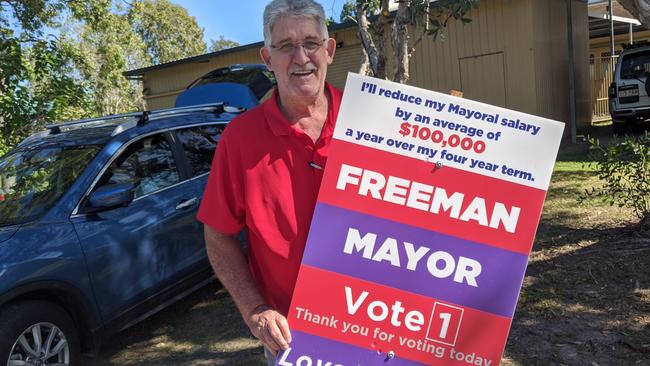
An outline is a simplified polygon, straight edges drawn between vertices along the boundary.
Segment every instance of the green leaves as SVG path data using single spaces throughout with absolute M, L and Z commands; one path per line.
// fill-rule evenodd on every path
M 597 197 L 612 205 L 629 208 L 641 219 L 650 217 L 650 133 L 646 132 L 640 137 L 626 136 L 620 140 L 616 135 L 609 144 L 604 146 L 600 144 L 598 140 L 591 139 L 591 155 L 596 162 L 598 178 L 603 182 L 602 186 L 586 190 L 580 198 L 581 202 L 590 197 Z
M 211 40 L 211 44 L 209 48 L 210 52 L 215 52 L 223 50 L 240 46 L 240 44 L 236 42 L 226 39 L 225 39 L 223 35 L 221 35 L 218 40 Z
M 192 56 L 206 52 L 203 31 L 185 9 L 166 0 L 136 0 L 128 2 L 117 0 L 0 0 L 0 124 L 0 155 L 32 132 L 42 129 L 44 124 L 79 118 L 125 112 L 142 108 L 142 97 L 139 82 L 128 80 L 122 75 L 124 71 Z
M 196 22 L 195 18 L 189 15 L 186 9 L 167 0 L 140 0 L 133 2 L 128 13 L 129 21 L 134 32 L 138 34 L 144 43 L 153 64 L 165 63 L 183 58 L 206 53 L 206 46 L 203 40 L 203 31 Z

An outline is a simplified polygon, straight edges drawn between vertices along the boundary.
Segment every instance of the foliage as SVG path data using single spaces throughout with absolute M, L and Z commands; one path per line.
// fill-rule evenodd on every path
M 131 31 L 126 15 L 111 13 L 99 22 L 92 24 L 81 24 L 75 35 L 70 35 L 75 41 L 77 51 L 74 56 L 77 68 L 89 85 L 90 95 L 93 102 L 92 111 L 94 115 L 106 115 L 141 109 L 143 104 L 139 85 L 135 82 L 127 80 L 121 73 L 125 70 L 139 68 L 148 65 L 148 59 L 144 44 L 138 35 Z
M 387 50 L 385 44 L 390 43 L 392 47 L 395 69 L 391 80 L 405 84 L 409 78 L 409 61 L 415 51 L 418 44 L 426 37 L 431 37 L 435 40 L 442 35 L 448 24 L 451 20 L 467 23 L 472 20 L 464 16 L 472 9 L 478 7 L 480 0 L 442 0 L 438 1 L 422 0 L 405 0 L 395 1 L 398 5 L 397 10 L 393 16 L 390 11 L 390 0 L 349 0 L 344 4 L 340 18 L 341 21 L 352 20 L 357 22 L 362 46 L 362 63 L 359 73 L 372 75 L 379 78 L 387 78 L 386 66 L 387 62 Z M 389 18 L 392 18 L 390 42 L 387 42 L 385 31 L 389 24 Z
M 204 53 L 206 49 L 202 30 L 185 9 L 166 0 L 138 0 L 131 2 L 112 0 L 0 0 L 0 156 L 27 135 L 43 128 L 45 124 L 80 118 L 124 112 L 142 108 L 142 93 L 138 82 L 126 80 L 122 74 L 125 70 L 138 68 Z
M 7 67 L 3 68 L 1 77 L 0 112 L 0 154 L 5 153 L 8 148 L 14 145 L 27 135 L 42 128 L 48 122 L 83 117 L 89 114 L 89 102 L 84 84 L 72 73 L 72 50 L 69 44 L 62 40 L 50 39 L 23 44 L 16 39 L 0 39 L 0 58 Z
M 621 139 L 615 136 L 613 140 L 606 146 L 601 145 L 598 140 L 591 139 L 592 156 L 596 163 L 598 177 L 603 182 L 603 186 L 590 188 L 581 197 L 581 201 L 590 196 L 598 197 L 611 204 L 632 209 L 638 218 L 646 220 L 650 218 L 650 133 L 646 132 L 639 137 L 627 136 Z
M 344 22 L 351 20 L 351 21 L 355 21 L 355 7 L 356 9 L 355 3 L 351 0 L 347 0 L 343 5 L 340 16 L 339 17 L 339 22 L 343 23 Z
M 46 122 L 87 116 L 89 102 L 84 84 L 74 71 L 72 59 L 73 47 L 65 40 L 52 36 L 43 36 L 45 27 L 58 27 L 57 21 L 67 6 L 71 15 L 79 19 L 86 19 L 92 14 L 100 14 L 107 9 L 107 0 L 95 0 L 82 3 L 71 0 L 38 0 L 20 1 L 0 0 L 0 65 L 0 132 L 0 154 L 4 153 L 12 146 L 34 130 L 41 129 Z
M 211 44 L 209 48 L 210 52 L 215 52 L 223 50 L 240 46 L 241 45 L 237 42 L 226 39 L 221 34 L 218 40 L 211 40 Z
M 206 47 L 203 37 L 203 31 L 196 22 L 195 18 L 189 15 L 186 9 L 167 0 L 141 0 L 132 2 L 128 15 L 134 31 L 141 37 L 151 58 L 151 63 L 156 64 L 164 63 L 180 59 L 205 53 Z

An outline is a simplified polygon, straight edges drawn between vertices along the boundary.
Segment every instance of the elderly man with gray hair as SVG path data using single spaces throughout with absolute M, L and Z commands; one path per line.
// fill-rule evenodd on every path
M 204 224 L 208 256 L 218 278 L 229 292 L 253 335 L 263 342 L 269 364 L 274 364 L 278 351 L 289 348 L 291 335 L 286 318 L 306 241 L 341 99 L 341 92 L 325 82 L 328 65 L 332 63 L 337 43 L 328 36 L 323 7 L 312 0 L 273 0 L 264 10 L 264 46 L 260 51 L 261 58 L 276 77 L 277 85 L 272 96 L 262 104 L 234 119 L 225 130 L 219 142 L 198 217 Z M 249 250 L 246 258 L 237 240 L 237 235 L 245 226 L 248 232 Z

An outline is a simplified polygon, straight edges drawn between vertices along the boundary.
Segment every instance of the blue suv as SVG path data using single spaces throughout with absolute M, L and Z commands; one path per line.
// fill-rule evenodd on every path
M 96 349 L 102 339 L 141 320 L 213 280 L 213 275 L 205 252 L 202 227 L 195 216 L 207 179 L 215 147 L 224 128 L 241 110 L 220 103 L 149 112 L 141 112 L 59 124 L 28 138 L 0 160 L 0 365 L 80 365 L 80 352 Z

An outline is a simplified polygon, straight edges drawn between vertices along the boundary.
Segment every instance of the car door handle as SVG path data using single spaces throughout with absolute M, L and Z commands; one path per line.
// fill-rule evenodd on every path
M 193 206 L 197 203 L 197 199 L 195 196 L 194 198 L 188 199 L 179 203 L 176 207 L 176 210 L 180 210 L 188 208 Z

